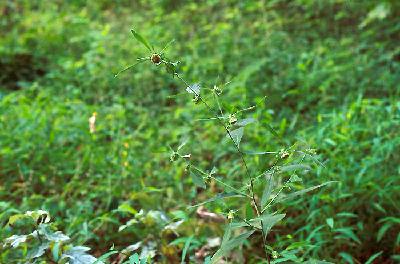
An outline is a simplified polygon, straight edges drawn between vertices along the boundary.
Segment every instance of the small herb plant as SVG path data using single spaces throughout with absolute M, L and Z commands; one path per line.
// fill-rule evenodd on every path
M 181 161 L 185 163 L 187 173 L 191 176 L 193 184 L 200 188 L 206 188 L 209 181 L 214 181 L 225 190 L 210 199 L 188 207 L 195 207 L 219 200 L 230 198 L 235 198 L 243 200 L 239 208 L 231 208 L 225 215 L 228 222 L 219 248 L 212 257 L 205 258 L 205 263 L 216 263 L 222 258 L 226 256 L 234 249 L 240 246 L 251 237 L 260 237 L 264 254 L 262 257 L 266 263 L 276 263 L 286 261 L 304 262 L 301 253 L 294 244 L 279 252 L 270 245 L 268 236 L 273 227 L 285 217 L 285 213 L 280 212 L 277 207 L 280 202 L 291 199 L 331 183 L 329 182 L 300 190 L 297 183 L 302 181 L 301 174 L 310 170 L 312 168 L 305 162 L 309 161 L 324 166 L 317 158 L 315 150 L 302 143 L 296 143 L 277 151 L 269 151 L 253 152 L 244 150 L 241 145 L 245 127 L 256 122 L 255 118 L 241 116 L 259 106 L 253 106 L 231 113 L 226 113 L 220 101 L 223 93 L 222 88 L 215 85 L 212 89 L 203 89 L 199 83 L 191 84 L 182 77 L 178 70 L 179 61 L 170 61 L 164 53 L 167 48 L 173 41 L 169 42 L 160 52 L 156 51 L 149 41 L 135 30 L 130 30 L 136 40 L 143 44 L 150 53 L 147 57 L 138 58 L 136 62 L 117 73 L 115 77 L 124 72 L 131 69 L 139 64 L 147 62 L 156 67 L 164 67 L 167 73 L 181 82 L 185 91 L 192 96 L 193 104 L 203 104 L 210 116 L 205 120 L 214 120 L 224 131 L 234 147 L 241 161 L 245 176 L 241 186 L 233 186 L 218 177 L 218 169 L 214 167 L 208 171 L 198 167 L 192 161 L 191 154 L 183 154 L 179 152 L 185 143 L 181 144 L 177 150 L 172 150 L 170 157 L 171 162 Z M 246 161 L 246 155 L 273 155 L 273 160 L 266 170 L 259 173 L 253 172 Z M 247 204 L 251 205 L 255 214 L 254 218 L 247 218 L 240 213 Z M 268 127 L 272 134 L 280 140 L 278 135 L 272 127 Z M 327 263 L 321 261 L 309 260 L 313 263 Z M 213 98 L 213 103 L 205 98 Z M 185 245 L 184 255 L 189 245 Z M 299 189 L 293 192 L 292 189 Z M 209 94 L 205 95 L 206 90 Z

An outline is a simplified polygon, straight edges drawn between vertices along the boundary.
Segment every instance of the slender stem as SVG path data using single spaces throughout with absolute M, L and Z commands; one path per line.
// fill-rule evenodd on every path
M 234 140 L 232 135 L 228 128 L 218 114 L 214 114 L 213 110 L 209 104 L 205 101 L 201 95 L 192 89 L 188 82 L 185 81 L 178 73 L 174 73 L 174 75 L 186 85 L 186 87 L 190 89 L 192 93 L 194 93 L 197 98 L 203 103 L 211 114 L 217 119 L 220 124 L 225 130 L 235 147 L 241 158 L 243 165 L 244 165 L 247 176 L 251 179 L 250 183 L 250 187 L 249 189 L 251 198 L 253 205 L 254 208 L 258 217 L 260 216 L 260 207 L 257 203 L 255 196 L 255 194 L 253 180 L 250 173 L 248 166 L 243 153 L 240 149 L 238 144 Z M 266 235 L 263 228 L 261 228 L 263 241 L 264 249 L 267 259 L 269 259 L 269 255 L 266 249 Z M 261 227 L 263 227 L 263 223 L 261 219 Z

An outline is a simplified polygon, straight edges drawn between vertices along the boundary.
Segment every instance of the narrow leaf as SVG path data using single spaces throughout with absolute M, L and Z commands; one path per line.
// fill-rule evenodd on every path
M 273 174 L 269 173 L 266 173 L 265 177 L 266 179 L 266 181 L 262 196 L 261 203 L 261 208 L 263 208 L 266 206 L 267 202 L 269 199 L 273 189 L 273 183 L 272 178 L 273 180 Z
M 137 32 L 135 30 L 131 29 L 131 32 L 135 38 L 137 40 L 143 44 L 149 51 L 152 51 L 152 49 L 148 41 L 142 36 Z
M 371 256 L 367 261 L 367 262 L 364 263 L 366 264 L 372 264 L 374 260 L 380 256 L 383 252 L 384 251 L 381 251 Z
M 198 204 L 190 206 L 187 208 L 191 208 L 200 206 L 210 202 L 212 202 L 223 199 L 234 197 L 245 197 L 244 195 L 236 193 L 237 192 L 230 192 L 228 193 L 220 193 L 216 195 L 216 196 Z
M 186 240 L 182 253 L 181 264 L 185 263 L 185 259 L 187 252 L 187 251 L 194 236 L 193 235 L 191 236 Z
M 322 184 L 307 188 L 307 189 L 302 190 L 291 193 L 285 196 L 283 196 L 277 199 L 276 202 L 280 202 L 288 200 L 314 190 L 326 185 L 337 182 L 335 181 L 330 181 Z
M 351 255 L 345 252 L 340 252 L 339 255 L 340 256 L 348 263 L 350 264 L 354 264 L 354 263 L 353 259 Z

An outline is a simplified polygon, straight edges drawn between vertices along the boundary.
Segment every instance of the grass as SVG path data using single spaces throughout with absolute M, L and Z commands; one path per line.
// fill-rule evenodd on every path
M 301 257 L 323 259 L 336 263 L 363 263 L 379 252 L 374 263 L 395 263 L 399 258 L 399 147 L 400 109 L 398 27 L 398 1 L 380 2 L 333 1 L 258 1 L 221 3 L 210 1 L 200 4 L 176 1 L 114 2 L 101 1 L 53 3 L 41 1 L 6 1 L 1 4 L 0 38 L 0 219 L 5 225 L 11 215 L 29 210 L 45 209 L 50 212 L 54 227 L 71 237 L 73 244 L 90 246 L 92 255 L 102 256 L 114 245 L 119 251 L 140 241 L 156 254 L 154 259 L 166 263 L 179 263 L 186 239 L 193 235 L 186 254 L 188 260 L 194 261 L 196 253 L 213 238 L 222 236 L 224 225 L 199 218 L 195 210 L 186 207 L 209 198 L 224 189 L 213 180 L 205 191 L 197 187 L 185 172 L 185 163 L 170 163 L 170 146 L 175 150 L 185 137 L 189 140 L 182 153 L 190 152 L 199 167 L 210 170 L 213 163 L 218 169 L 218 180 L 239 187 L 243 182 L 240 164 L 222 130 L 210 121 L 197 121 L 210 116 L 202 107 L 195 105 L 185 96 L 174 96 L 183 92 L 182 84 L 157 68 L 141 65 L 115 79 L 113 75 L 147 51 L 128 32 L 133 26 L 160 48 L 174 38 L 167 57 L 181 60 L 179 68 L 189 83 L 200 82 L 204 88 L 224 84 L 221 105 L 231 113 L 262 101 L 256 109 L 241 116 L 257 118 L 258 123 L 245 131 L 242 143 L 246 150 L 277 151 L 296 142 L 304 142 L 316 149 L 321 164 L 302 177 L 303 181 L 291 188 L 299 190 L 331 180 L 340 182 L 278 205 L 274 209 L 286 213 L 286 218 L 272 229 L 269 244 L 275 251 L 282 252 L 290 245 Z M 240 254 L 251 263 L 259 263 L 261 255 L 258 239 L 252 237 L 232 259 L 240 259 Z M 208 212 L 224 214 L 241 203 L 229 200 L 206 205 Z M 248 157 L 252 172 L 261 171 L 271 165 L 271 155 Z M 0 263 L 16 263 L 25 258 L 24 250 L 7 250 L 0 252 Z M 165 229 L 164 215 L 170 221 L 185 220 L 175 233 Z M 5 226 L 0 232 L 0 240 L 26 230 Z M 88 120 L 97 111 L 96 134 L 89 133 Z M 251 207 L 243 207 L 239 213 L 247 217 L 252 215 Z M 278 133 L 279 140 L 268 130 L 269 125 Z M 255 192 L 261 194 L 261 186 Z

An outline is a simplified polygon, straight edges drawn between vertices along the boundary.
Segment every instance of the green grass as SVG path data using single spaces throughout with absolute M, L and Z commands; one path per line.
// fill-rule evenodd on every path
M 179 263 L 187 237 L 194 236 L 185 255 L 193 261 L 195 253 L 211 238 L 223 236 L 224 225 L 198 219 L 195 210 L 186 207 L 206 200 L 222 190 L 213 181 L 206 190 L 199 189 L 185 173 L 185 164 L 169 162 L 170 146 L 175 149 L 186 136 L 189 140 L 183 151 L 191 153 L 195 162 L 203 168 L 218 167 L 220 180 L 238 187 L 244 180 L 240 164 L 224 134 L 213 122 L 196 121 L 209 116 L 202 106 L 193 105 L 188 96 L 173 96 L 185 91 L 180 83 L 155 67 L 140 65 L 114 79 L 114 74 L 140 57 L 148 55 L 146 49 L 131 36 L 130 29 L 135 28 L 160 49 L 171 40 L 176 40 L 167 51 L 169 59 L 182 61 L 179 70 L 191 82 L 200 82 L 204 88 L 225 83 L 221 105 L 231 112 L 267 99 L 249 115 L 258 119 L 257 124 L 246 130 L 242 145 L 248 150 L 278 151 L 286 145 L 303 142 L 316 149 L 321 163 L 303 177 L 303 182 L 293 187 L 300 189 L 334 180 L 340 183 L 319 189 L 293 200 L 280 203 L 275 209 L 286 213 L 287 217 L 275 227 L 269 238 L 270 246 L 279 251 L 291 244 L 303 258 L 323 259 L 336 263 L 364 263 L 373 255 L 382 251 L 374 263 L 394 263 L 400 259 L 400 204 L 400 122 L 399 1 L 267 1 L 209 1 L 199 4 L 180 1 L 146 1 L 133 3 L 122 1 L 68 1 L 61 3 L 42 1 L 2 1 L 0 7 L 0 82 L 0 202 L 0 241 L 23 230 L 6 226 L 9 217 L 15 213 L 41 209 L 49 210 L 56 228 L 72 238 L 74 244 L 90 246 L 92 255 L 99 256 L 108 252 L 113 245 L 120 250 L 139 241 L 156 244 L 156 260 L 162 263 Z M 240 252 L 251 263 L 260 263 L 259 239 L 249 239 Z M 2 250 L 0 263 L 19 263 L 25 256 L 24 250 Z M 253 172 L 264 170 L 272 161 L 270 156 L 250 156 L 248 160 Z M 211 212 L 226 213 L 241 202 L 230 201 L 206 205 Z M 163 213 L 171 220 L 185 220 L 175 234 L 163 230 Z M 97 133 L 89 133 L 88 118 L 97 111 Z M 118 232 L 133 217 L 139 222 Z M 271 134 L 267 126 L 273 127 L 281 139 Z M 250 207 L 239 212 L 247 216 L 252 214 Z

